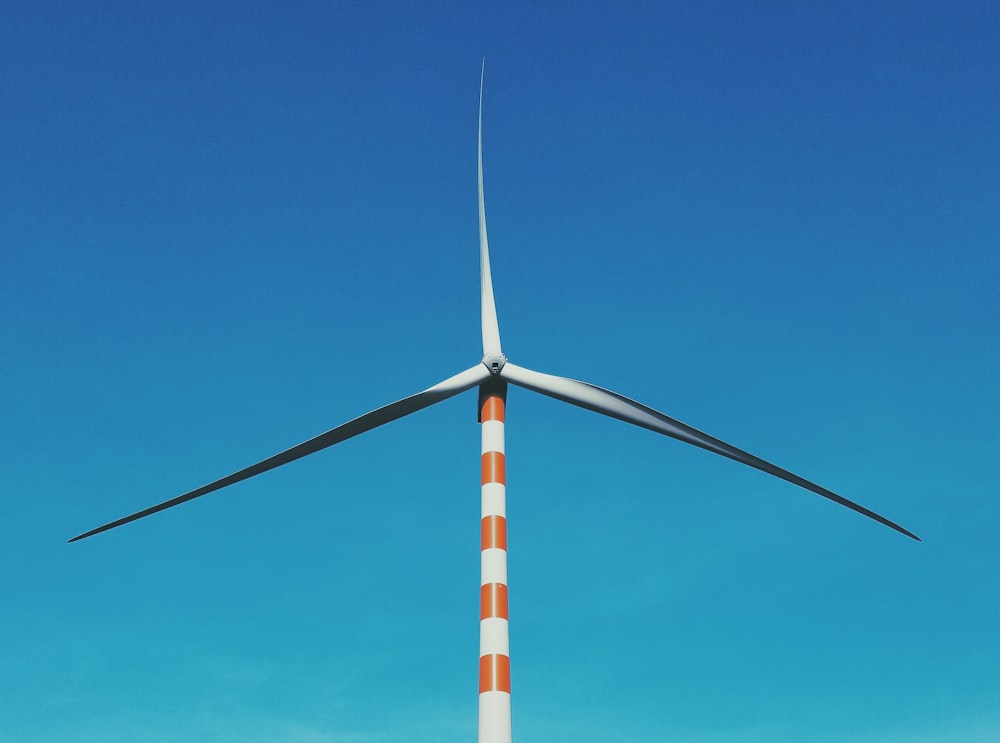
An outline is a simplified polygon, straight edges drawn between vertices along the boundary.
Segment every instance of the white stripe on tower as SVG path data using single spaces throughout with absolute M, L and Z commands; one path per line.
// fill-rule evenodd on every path
M 480 397 L 480 420 L 482 424 L 482 473 L 480 663 L 479 686 L 479 743 L 511 743 L 510 670 L 508 624 L 507 555 L 505 492 L 506 486 L 504 436 L 505 386 L 486 389 Z

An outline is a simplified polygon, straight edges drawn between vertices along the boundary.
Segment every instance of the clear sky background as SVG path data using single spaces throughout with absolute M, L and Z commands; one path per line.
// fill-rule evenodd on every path
M 475 155 L 480 62 L 486 57 L 484 146 L 487 208 L 504 351 L 517 364 L 613 388 L 865 504 L 922 536 L 921 544 L 779 480 L 675 441 L 512 388 L 507 433 L 514 737 L 520 742 L 851 743 L 1000 741 L 1000 483 L 997 476 L 1000 344 L 1000 12 L 994 2 L 784 3 L 295 3 L 14 3 L 4 4 L 0 44 L 0 739 L 8 743 L 193 742 L 365 743 L 475 740 L 478 666 L 479 438 L 473 391 L 313 457 L 128 527 L 68 546 L 70 536 L 207 482 L 475 364 L 480 353 Z

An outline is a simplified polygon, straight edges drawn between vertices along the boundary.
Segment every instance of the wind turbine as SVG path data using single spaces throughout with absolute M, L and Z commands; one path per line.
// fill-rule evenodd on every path
M 306 456 L 474 388 L 479 390 L 478 407 L 482 438 L 481 471 L 481 556 L 479 698 L 479 743 L 511 743 L 506 527 L 505 448 L 504 429 L 507 386 L 512 384 L 685 442 L 768 473 L 844 506 L 920 542 L 919 537 L 877 513 L 801 477 L 620 394 L 588 383 L 535 371 L 511 363 L 502 351 L 491 275 L 484 200 L 482 152 L 482 113 L 483 79 L 481 75 L 478 134 L 478 199 L 480 250 L 482 358 L 479 363 L 427 389 L 364 414 L 293 447 L 201 487 L 103 525 L 68 540 L 74 542 L 171 508 Z

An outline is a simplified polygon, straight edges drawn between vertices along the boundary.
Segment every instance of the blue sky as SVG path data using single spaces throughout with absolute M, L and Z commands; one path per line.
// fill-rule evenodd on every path
M 922 536 L 918 544 L 803 490 L 693 448 L 514 388 L 507 403 L 513 726 L 517 741 L 968 743 L 1000 739 L 998 483 L 1000 216 L 1000 17 L 993 3 L 840 3 L 424 4 L 204 4 L 11 2 L 0 27 L 0 489 L 2 498 L 0 736 L 5 741 L 465 742 L 475 737 L 478 610 L 479 437 L 473 392 L 198 502 L 71 546 L 67 537 L 197 486 L 473 365 L 480 358 L 475 153 L 480 60 L 486 58 L 484 145 L 487 209 L 503 349 L 518 365 L 595 382 L 642 401 L 869 506 Z

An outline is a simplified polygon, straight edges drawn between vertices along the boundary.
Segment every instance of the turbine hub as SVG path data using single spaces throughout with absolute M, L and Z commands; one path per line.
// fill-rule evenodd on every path
M 488 353 L 483 356 L 482 360 L 482 364 L 490 371 L 492 375 L 499 375 L 500 372 L 507 360 L 506 356 L 503 353 L 498 352 L 494 353 Z

